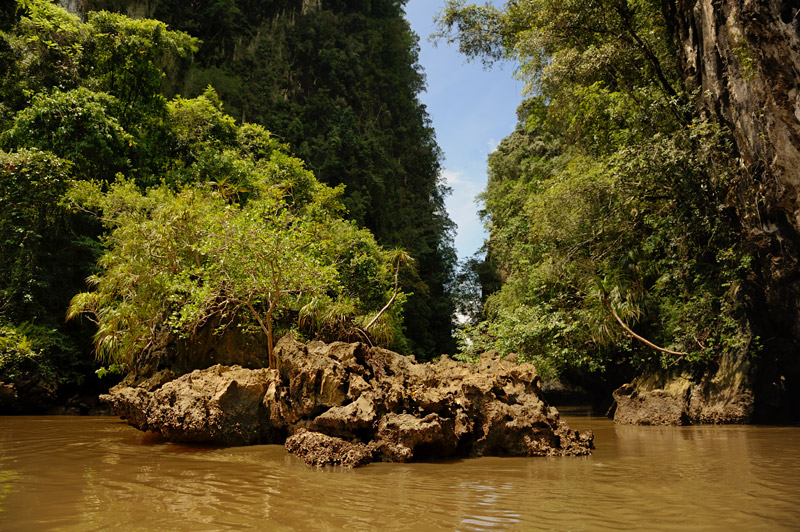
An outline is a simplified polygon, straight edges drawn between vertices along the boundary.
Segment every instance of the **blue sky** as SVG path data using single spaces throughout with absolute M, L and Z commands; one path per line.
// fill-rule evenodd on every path
M 455 46 L 440 41 L 436 47 L 427 39 L 434 31 L 434 17 L 444 4 L 444 0 L 408 0 L 405 11 L 412 28 L 420 37 L 420 61 L 427 79 L 427 92 L 421 94 L 420 99 L 426 106 L 436 132 L 437 141 L 444 153 L 443 176 L 453 192 L 447 199 L 447 207 L 450 217 L 458 226 L 455 244 L 460 259 L 473 255 L 481 246 L 486 235 L 477 213 L 480 207 L 474 201 L 475 196 L 485 189 L 487 157 L 504 137 L 513 131 L 516 123 L 516 109 L 520 102 L 523 83 L 513 78 L 514 67 L 510 64 L 497 65 L 485 71 L 479 62 L 467 63 Z

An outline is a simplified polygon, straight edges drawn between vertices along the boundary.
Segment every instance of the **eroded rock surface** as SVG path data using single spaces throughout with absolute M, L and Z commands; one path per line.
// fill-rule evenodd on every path
M 285 443 L 288 450 L 312 465 L 337 465 L 352 467 L 375 461 L 409 461 L 461 456 L 557 456 L 590 454 L 593 434 L 573 432 L 540 397 L 539 378 L 533 365 L 485 357 L 476 365 L 458 363 L 446 357 L 435 363 L 417 364 L 411 359 L 384 349 L 368 347 L 359 343 L 303 344 L 287 337 L 276 344 L 277 370 L 216 366 L 184 375 L 153 390 L 142 387 L 117 388 L 104 398 L 117 413 L 141 430 L 157 431 L 169 440 L 226 444 Z
M 109 404 L 114 412 L 123 417 L 133 426 L 141 430 L 159 432 L 166 438 L 174 441 L 244 445 L 272 441 L 280 427 L 269 422 L 268 412 L 264 400 L 269 391 L 276 388 L 279 382 L 277 371 L 264 369 L 254 370 L 218 365 L 204 370 L 197 370 L 169 382 L 152 392 L 142 387 L 129 387 L 116 389 L 100 398 Z
M 697 376 L 682 373 L 674 374 L 658 373 L 638 378 L 632 383 L 623 385 L 612 394 L 616 403 L 614 418 L 616 423 L 642 425 L 732 424 L 750 422 L 755 408 L 754 396 L 751 388 L 752 370 L 747 349 L 726 352 L 714 368 L 708 368 L 704 374 Z
M 318 466 L 330 465 L 348 467 L 356 467 L 373 462 L 373 454 L 369 446 L 358 442 L 352 442 L 330 436 L 317 432 L 312 432 L 301 429 L 286 440 L 285 446 L 287 450 L 301 458 L 309 465 Z
M 755 397 L 755 418 L 761 420 L 800 420 L 800 366 L 797 355 L 800 335 L 800 222 L 800 3 L 788 0 L 668 0 L 662 3 L 676 47 L 677 63 L 686 93 L 697 95 L 695 102 L 700 115 L 724 126 L 732 140 L 731 153 L 739 159 L 739 176 L 732 182 L 726 200 L 734 210 L 741 229 L 741 250 L 751 258 L 748 282 L 742 287 L 744 316 L 754 334 L 764 340 L 758 358 L 752 362 L 754 372 L 747 371 L 749 393 Z M 732 401 L 715 399 L 714 383 L 708 381 L 695 389 L 710 398 L 711 408 L 701 415 L 714 419 L 747 419 L 746 394 Z

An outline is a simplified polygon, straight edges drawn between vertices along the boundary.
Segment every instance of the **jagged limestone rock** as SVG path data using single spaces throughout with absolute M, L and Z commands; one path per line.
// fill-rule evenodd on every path
M 573 432 L 559 417 L 559 413 L 541 399 L 538 375 L 533 366 L 484 356 L 477 365 L 458 363 L 444 356 L 436 363 L 421 364 L 391 351 L 359 344 L 313 342 L 307 346 L 286 336 L 276 344 L 277 370 L 216 366 L 184 375 L 153 390 L 140 387 L 120 387 L 103 397 L 117 413 L 141 430 L 157 431 L 169 440 L 234 445 L 262 443 L 286 443 L 287 449 L 313 465 L 336 465 L 351 467 L 371 461 L 408 461 L 463 456 L 554 456 L 590 454 L 593 434 Z

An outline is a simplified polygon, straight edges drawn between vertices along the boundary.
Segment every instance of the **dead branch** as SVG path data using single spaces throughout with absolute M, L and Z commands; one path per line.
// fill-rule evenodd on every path
M 636 333 L 626 325 L 616 312 L 604 293 L 603 298 L 613 316 L 623 329 L 632 337 L 644 344 L 658 351 L 677 356 L 685 356 L 689 354 L 685 352 L 679 352 L 660 347 L 641 336 Z

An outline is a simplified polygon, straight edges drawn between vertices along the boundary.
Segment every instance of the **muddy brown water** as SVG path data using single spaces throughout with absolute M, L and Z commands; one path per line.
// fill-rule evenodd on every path
M 286 453 L 282 446 L 223 448 L 178 445 L 141 433 L 113 417 L 0 417 L 0 531 L 62 530 L 67 531 L 145 530 L 186 531 L 249 530 L 555 530 L 559 531 L 642 530 L 704 531 L 713 530 L 800 530 L 800 427 L 739 426 L 658 428 L 616 426 L 606 418 L 583 416 L 574 411 L 566 417 L 574 428 L 595 430 L 597 448 L 593 456 L 576 458 L 486 458 L 431 464 L 375 464 L 356 470 L 314 470 Z

